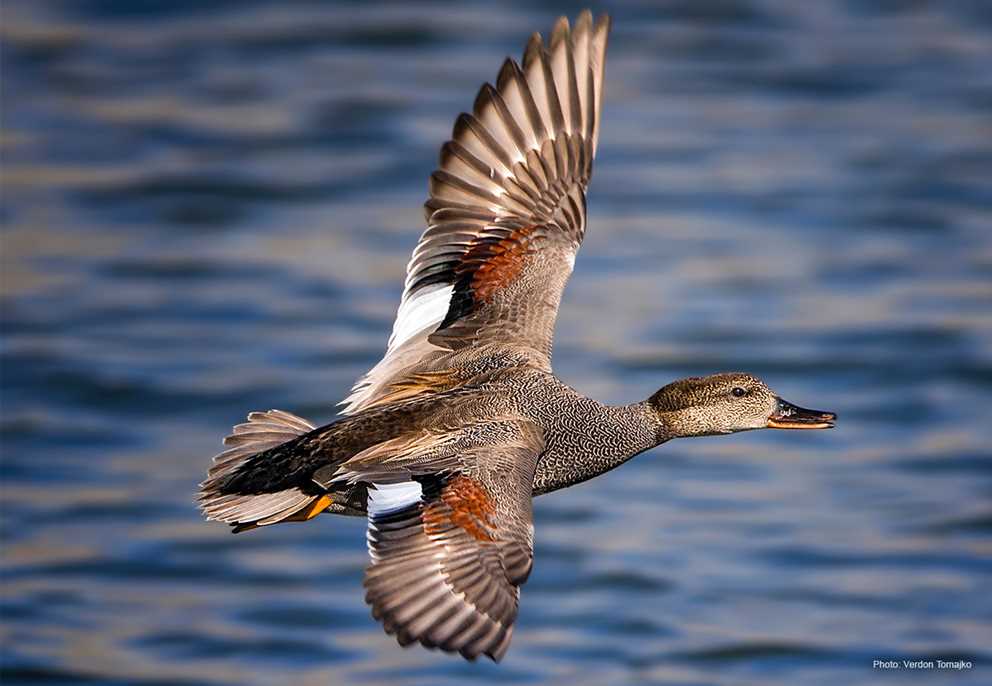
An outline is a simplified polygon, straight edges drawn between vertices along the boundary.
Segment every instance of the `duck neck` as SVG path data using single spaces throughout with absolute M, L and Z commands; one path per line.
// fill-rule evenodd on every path
M 655 411 L 645 402 L 619 406 L 608 406 L 588 400 L 575 409 L 571 415 L 562 421 L 563 427 L 547 433 L 548 445 L 538 465 L 534 481 L 534 496 L 577 484 L 614 469 L 636 455 L 663 442 L 669 438 Z

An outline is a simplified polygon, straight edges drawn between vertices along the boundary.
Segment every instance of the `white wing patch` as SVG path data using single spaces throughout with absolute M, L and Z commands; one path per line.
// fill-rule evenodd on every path
M 372 564 L 378 563 L 379 557 L 375 549 L 375 536 L 377 529 L 374 522 L 377 517 L 385 516 L 403 509 L 421 501 L 423 492 L 422 485 L 414 480 L 392 484 L 373 483 L 367 491 L 368 498 L 367 502 L 368 524 L 366 538 Z
M 439 285 L 434 288 L 426 288 L 415 293 L 408 299 L 403 301 L 398 310 L 397 315 L 387 347 L 387 354 L 427 328 L 439 325 L 446 315 L 449 308 L 453 287 L 452 285 Z
M 398 483 L 388 484 L 372 483 L 373 487 L 368 489 L 368 504 L 367 508 L 370 518 L 388 514 L 420 502 L 423 492 L 422 485 L 415 481 L 406 481 Z
M 351 414 L 360 410 L 381 391 L 384 384 L 404 365 L 413 363 L 422 356 L 424 346 L 431 347 L 426 341 L 428 335 L 436 329 L 447 315 L 454 287 L 448 283 L 419 290 L 401 302 L 384 357 L 354 384 L 348 397 L 339 404 L 344 406 L 341 414 Z

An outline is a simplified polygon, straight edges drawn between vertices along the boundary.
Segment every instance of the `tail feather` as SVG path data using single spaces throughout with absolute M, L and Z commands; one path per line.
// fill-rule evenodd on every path
M 314 507 L 329 500 L 323 495 L 311 495 L 293 487 L 270 493 L 240 494 L 223 492 L 223 487 L 230 477 L 253 456 L 312 431 L 315 427 L 302 418 L 280 410 L 270 410 L 266 412 L 253 412 L 248 415 L 248 421 L 234 427 L 232 434 L 224 438 L 224 444 L 230 447 L 215 457 L 205 481 L 201 483 L 198 500 L 200 507 L 207 519 L 228 523 L 235 527 L 235 532 L 288 520 L 302 513 L 308 518 L 314 516 L 324 509 Z

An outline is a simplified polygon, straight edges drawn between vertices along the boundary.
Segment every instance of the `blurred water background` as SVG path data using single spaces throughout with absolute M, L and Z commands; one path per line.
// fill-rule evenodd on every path
M 669 443 L 602 478 L 536 502 L 536 558 L 511 651 L 499 666 L 397 647 L 368 616 L 359 580 L 366 561 L 363 521 L 331 517 L 239 535 L 200 520 L 191 498 L 220 439 L 247 411 L 277 407 L 326 423 L 350 385 L 382 352 L 400 293 L 404 266 L 421 230 L 426 181 L 455 117 L 533 30 L 546 31 L 570 3 L 372 3 L 123 1 L 8 2 L 2 8 L 2 498 L 2 660 L 4 684 L 755 684 L 992 683 L 992 428 L 992 10 L 984 2 L 739 0 L 603 3 L 614 16 L 603 131 L 590 200 L 590 228 L 560 315 L 555 361 L 559 376 L 586 393 L 614 403 L 639 399 L 676 377 L 725 370 L 751 370 L 795 403 L 840 412 L 840 427 L 829 433 L 764 432 Z M 884 673 L 871 669 L 873 658 L 972 659 L 966 672 Z

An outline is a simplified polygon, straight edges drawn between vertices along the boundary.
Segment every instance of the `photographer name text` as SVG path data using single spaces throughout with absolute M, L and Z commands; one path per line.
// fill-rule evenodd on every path
M 968 660 L 942 660 L 938 659 L 928 660 L 884 660 L 874 659 L 872 665 L 873 669 L 890 670 L 898 670 L 902 669 L 913 670 L 968 670 L 973 668 L 973 663 Z

